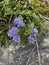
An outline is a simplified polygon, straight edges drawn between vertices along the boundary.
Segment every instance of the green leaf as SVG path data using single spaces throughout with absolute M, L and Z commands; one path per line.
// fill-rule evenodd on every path
M 31 34 L 32 31 L 34 27 L 34 24 L 32 23 L 30 24 L 29 24 L 26 26 L 24 34 L 27 35 Z
M 4 0 L 5 4 L 8 5 L 10 0 Z
M 12 14 L 12 9 L 10 7 L 6 6 L 5 9 L 5 14 L 7 15 Z

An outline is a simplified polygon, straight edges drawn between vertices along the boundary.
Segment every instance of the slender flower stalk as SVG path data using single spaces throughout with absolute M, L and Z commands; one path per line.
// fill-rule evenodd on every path
M 36 41 L 37 51 L 38 55 L 39 65 L 41 65 L 40 53 L 39 50 L 37 39 Z M 35 38 L 36 39 L 36 35 Z

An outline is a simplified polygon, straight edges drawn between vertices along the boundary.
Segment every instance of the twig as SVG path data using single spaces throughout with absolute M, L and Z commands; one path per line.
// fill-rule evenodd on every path
M 10 23 L 12 19 L 12 13 L 9 20 L 9 24 L 7 26 L 7 28 L 6 28 L 1 31 L 0 32 L 1 33 L 6 30 L 7 30 Z
M 40 54 L 38 44 L 36 40 L 36 43 L 38 55 L 39 65 L 41 65 L 41 63 Z
M 35 50 L 36 44 L 35 45 L 31 52 L 27 61 L 26 65 L 28 65 L 30 58 L 31 55 L 34 50 Z
M 49 18 L 46 17 L 42 15 L 38 12 L 38 14 L 41 18 L 45 20 L 49 20 Z
M 33 65 L 35 63 L 40 61 L 38 60 L 33 60 L 35 61 L 28 65 Z M 46 55 L 43 55 L 39 58 L 41 58 Z
M 49 18 L 44 16 L 43 15 L 44 19 L 49 20 Z
M 5 7 L 5 4 L 4 4 L 1 10 L 2 12 Z
M 9 20 L 9 24 L 11 22 L 12 18 L 12 13 Z

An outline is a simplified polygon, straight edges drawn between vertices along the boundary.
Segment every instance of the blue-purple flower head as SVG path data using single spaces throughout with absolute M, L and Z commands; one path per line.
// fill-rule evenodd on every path
M 35 36 L 39 35 L 38 34 L 38 29 L 36 28 L 34 28 L 32 33 L 28 38 L 29 42 L 33 44 L 34 44 L 36 39 L 35 40 Z
M 14 24 L 20 26 L 20 27 L 24 27 L 25 25 L 26 24 L 22 21 L 24 20 L 21 20 L 19 17 L 14 19 Z
M 14 40 L 14 41 L 18 43 L 21 42 L 20 36 L 18 36 L 18 33 L 19 31 L 17 27 L 13 27 L 9 30 L 8 35 L 8 36 Z
M 17 27 L 13 27 L 9 30 L 8 35 L 10 37 L 12 37 L 18 34 L 19 31 Z
M 15 37 L 14 35 L 13 40 L 18 43 L 21 42 L 20 36 L 18 35 L 16 36 Z
M 35 40 L 33 36 L 32 38 L 31 34 L 28 38 L 29 42 L 33 44 L 34 44 Z
M 38 29 L 36 28 L 34 28 L 32 33 L 33 33 L 34 36 L 38 35 Z
M 17 24 L 18 25 L 20 21 L 20 18 L 15 18 L 14 20 L 14 24 Z

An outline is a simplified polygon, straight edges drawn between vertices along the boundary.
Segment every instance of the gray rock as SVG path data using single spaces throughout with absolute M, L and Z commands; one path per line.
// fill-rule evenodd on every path
M 0 59 L 3 54 L 3 52 L 1 48 L 0 49 Z

